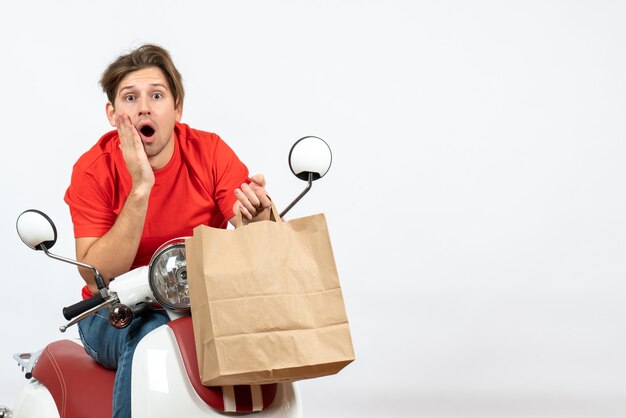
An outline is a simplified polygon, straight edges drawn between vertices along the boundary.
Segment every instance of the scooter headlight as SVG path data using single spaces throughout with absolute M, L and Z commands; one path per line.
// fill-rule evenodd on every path
M 156 300 L 164 307 L 173 310 L 190 310 L 190 302 L 186 268 L 186 258 L 184 238 L 177 238 L 167 242 L 157 249 L 150 262 L 149 269 L 149 284 L 152 292 Z

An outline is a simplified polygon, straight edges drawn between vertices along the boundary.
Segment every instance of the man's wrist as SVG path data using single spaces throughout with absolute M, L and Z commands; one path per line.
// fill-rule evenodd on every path
M 133 188 L 128 196 L 127 200 L 133 203 L 138 204 L 146 203 L 149 199 L 150 194 L 151 190 L 151 187 L 141 187 Z

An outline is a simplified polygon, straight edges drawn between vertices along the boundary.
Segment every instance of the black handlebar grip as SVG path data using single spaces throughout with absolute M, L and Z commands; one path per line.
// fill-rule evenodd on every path
M 100 293 L 98 293 L 90 298 L 89 298 L 64 308 L 63 309 L 63 315 L 68 321 L 89 310 L 99 305 L 104 302 L 104 299 Z

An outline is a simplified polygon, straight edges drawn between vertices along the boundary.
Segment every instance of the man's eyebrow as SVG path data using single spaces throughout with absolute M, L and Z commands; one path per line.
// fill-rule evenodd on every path
M 123 86 L 125 87 L 120 88 L 118 94 L 120 94 L 124 91 L 127 90 L 131 90 L 135 88 L 137 86 L 133 84 L 134 85 Z M 168 87 L 166 85 L 159 83 L 153 83 L 149 85 L 153 87 L 158 87 L 163 89 L 168 90 Z

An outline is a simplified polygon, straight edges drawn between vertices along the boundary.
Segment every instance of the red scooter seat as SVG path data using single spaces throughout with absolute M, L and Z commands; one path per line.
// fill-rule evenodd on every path
M 107 369 L 97 363 L 87 354 L 82 346 L 69 340 L 60 340 L 50 344 L 43 350 L 33 370 L 33 376 L 47 387 L 55 402 L 61 418 L 110 418 L 112 414 L 112 396 L 115 371 Z M 168 323 L 175 335 L 189 379 L 200 398 L 209 406 L 221 412 L 230 412 L 247 413 L 264 409 L 270 406 L 276 396 L 277 384 L 260 385 L 260 396 L 255 396 L 259 391 L 246 384 L 232 387 L 209 387 L 202 385 L 199 374 L 191 317 L 185 317 Z
M 61 418 L 110 418 L 112 414 L 112 396 L 115 371 L 107 369 L 98 364 L 87 354 L 82 346 L 69 340 L 61 340 L 49 344 L 42 352 L 33 370 L 33 376 L 46 386 L 55 402 Z
M 189 379 L 200 398 L 211 407 L 222 412 L 231 412 L 246 413 L 262 410 L 270 406 L 276 396 L 277 384 L 267 384 L 258 386 L 262 400 L 253 394 L 258 391 L 249 385 L 239 385 L 231 387 L 208 387 L 203 385 L 200 378 L 191 316 L 187 316 L 167 323 L 174 332 Z M 226 411 L 226 405 L 231 404 L 233 395 L 235 404 Z M 231 398 L 231 403 L 226 399 Z

